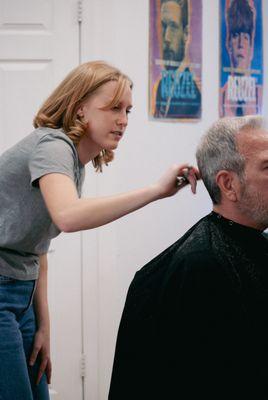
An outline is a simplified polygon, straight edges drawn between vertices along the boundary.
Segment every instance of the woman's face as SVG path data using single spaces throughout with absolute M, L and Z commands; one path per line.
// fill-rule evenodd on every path
M 112 150 L 116 149 L 123 135 L 128 123 L 128 114 L 132 107 L 132 94 L 130 86 L 128 84 L 123 92 L 122 96 L 119 102 L 115 107 L 107 109 L 102 109 L 113 100 L 118 83 L 115 81 L 110 81 L 99 88 L 97 92 L 93 95 L 82 105 L 78 111 L 78 113 L 88 125 L 86 136 L 87 144 L 91 151 L 98 153 L 102 150 Z

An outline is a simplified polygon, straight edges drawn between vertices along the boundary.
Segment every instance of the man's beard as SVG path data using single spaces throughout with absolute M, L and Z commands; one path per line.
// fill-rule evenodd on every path
M 268 202 L 264 200 L 261 192 L 252 190 L 248 188 L 245 184 L 243 184 L 241 196 L 242 196 L 241 201 L 239 208 L 242 212 L 253 219 L 257 224 L 265 229 L 268 227 Z
M 184 51 L 182 48 L 181 51 L 176 52 L 171 49 L 168 47 L 163 50 L 163 59 L 167 61 L 173 61 L 177 63 L 178 63 L 177 69 L 179 66 L 179 65 L 182 61 L 184 57 Z

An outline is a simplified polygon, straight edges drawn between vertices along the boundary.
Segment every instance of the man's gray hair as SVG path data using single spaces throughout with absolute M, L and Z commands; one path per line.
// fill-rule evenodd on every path
M 220 119 L 212 125 L 203 137 L 197 149 L 196 155 L 198 167 L 202 178 L 205 185 L 214 204 L 219 204 L 221 200 L 221 192 L 216 182 L 216 175 L 221 170 L 230 170 L 235 172 L 243 182 L 244 175 L 245 159 L 239 152 L 237 145 L 237 134 L 243 130 L 255 130 L 265 128 L 265 122 L 263 118 L 259 116 L 244 116 L 242 117 L 228 117 Z

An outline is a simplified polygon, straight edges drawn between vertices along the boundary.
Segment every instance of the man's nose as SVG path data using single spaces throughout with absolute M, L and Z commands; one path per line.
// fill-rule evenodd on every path
M 165 43 L 170 43 L 171 41 L 171 30 L 169 26 L 167 26 L 165 32 L 164 39 Z

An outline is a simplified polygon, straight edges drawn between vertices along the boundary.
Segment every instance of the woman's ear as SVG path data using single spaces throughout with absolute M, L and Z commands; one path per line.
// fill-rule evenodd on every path
M 84 114 L 81 106 L 77 111 L 77 116 L 80 116 L 78 117 L 83 118 Z
M 232 171 L 224 170 L 220 170 L 216 176 L 216 182 L 220 189 L 222 197 L 232 202 L 236 202 L 238 199 L 238 177 L 236 173 Z

